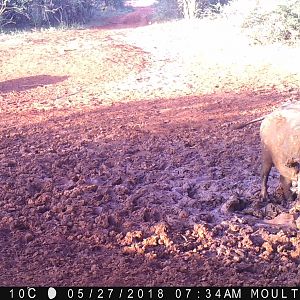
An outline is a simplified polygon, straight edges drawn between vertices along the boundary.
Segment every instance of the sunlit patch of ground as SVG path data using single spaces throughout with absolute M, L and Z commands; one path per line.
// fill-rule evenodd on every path
M 279 45 L 265 46 L 249 46 L 249 40 L 236 28 L 223 20 L 208 21 L 203 19 L 196 21 L 181 21 L 164 24 L 155 24 L 148 27 L 142 27 L 127 33 L 125 40 L 151 53 L 156 60 L 157 72 L 160 72 L 165 79 L 159 88 L 168 87 L 168 92 L 173 89 L 181 90 L 183 94 L 191 90 L 195 93 L 209 93 L 222 90 L 235 90 L 244 89 L 250 86 L 253 90 L 266 89 L 274 89 L 285 90 L 288 86 L 295 89 L 299 88 L 300 74 L 298 55 L 299 47 L 291 47 Z M 163 60 L 163 66 L 158 65 Z M 259 75 L 264 72 L 263 78 Z

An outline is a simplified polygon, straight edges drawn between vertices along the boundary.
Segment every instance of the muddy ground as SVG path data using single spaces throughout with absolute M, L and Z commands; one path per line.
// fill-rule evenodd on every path
M 229 36 L 220 35 L 216 45 L 205 30 L 197 35 L 202 44 L 195 51 L 195 36 L 189 23 L 150 24 L 154 7 L 136 7 L 134 11 L 111 20 L 104 26 L 94 26 L 80 30 L 52 30 L 0 36 L 0 133 L 0 285 L 39 286 L 267 286 L 300 286 L 300 221 L 296 202 L 285 202 L 278 186 L 278 173 L 273 169 L 269 183 L 270 201 L 259 203 L 261 155 L 258 123 L 233 131 L 233 125 L 264 115 L 286 101 L 299 99 L 299 70 L 295 65 L 297 49 L 284 48 L 285 57 L 277 48 L 251 48 L 249 53 L 221 42 Z M 179 28 L 189 28 L 185 35 L 178 34 Z

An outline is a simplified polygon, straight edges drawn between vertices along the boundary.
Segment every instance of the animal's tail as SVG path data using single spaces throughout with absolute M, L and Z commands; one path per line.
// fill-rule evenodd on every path
M 239 129 L 246 127 L 246 126 L 251 124 L 254 123 L 261 121 L 266 117 L 264 116 L 263 116 L 245 123 L 239 124 L 240 125 L 235 125 L 232 127 L 234 130 Z

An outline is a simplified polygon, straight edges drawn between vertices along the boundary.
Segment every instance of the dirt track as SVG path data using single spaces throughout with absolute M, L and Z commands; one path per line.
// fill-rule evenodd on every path
M 0 173 L 0 285 L 12 285 L 151 286 L 238 286 L 299 286 L 300 238 L 298 213 L 288 213 L 295 203 L 286 203 L 276 189 L 278 174 L 273 170 L 270 181 L 271 203 L 257 204 L 260 181 L 260 150 L 258 130 L 259 124 L 249 126 L 239 131 L 232 130 L 232 125 L 263 115 L 284 101 L 299 99 L 299 76 L 291 72 L 276 73 L 270 66 L 257 68 L 248 62 L 244 69 L 249 73 L 235 73 L 220 61 L 209 62 L 204 52 L 196 59 L 172 46 L 162 52 L 165 36 L 159 37 L 157 33 L 164 29 L 168 33 L 171 25 L 148 25 L 153 8 L 136 8 L 135 12 L 110 21 L 107 26 L 82 30 L 35 32 L 14 37 L 0 36 L 0 102 L 1 106 Z M 143 39 L 150 31 L 157 41 Z

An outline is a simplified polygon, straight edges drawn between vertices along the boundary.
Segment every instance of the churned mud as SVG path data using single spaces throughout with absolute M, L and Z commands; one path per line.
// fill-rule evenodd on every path
M 0 285 L 163 286 L 250 286 L 294 286 L 300 284 L 300 234 L 299 203 L 283 201 L 276 170 L 272 171 L 269 182 L 270 202 L 260 202 L 260 155 L 259 122 L 239 130 L 234 130 L 233 126 L 268 113 L 285 101 L 299 99 L 299 69 L 296 65 L 297 49 L 249 47 L 239 39 L 241 49 L 225 41 L 234 41 L 229 33 L 219 34 L 215 43 L 205 28 L 185 22 L 150 24 L 154 7 L 136 7 L 134 11 L 108 21 L 106 25 L 79 30 L 33 32 L 11 36 L 0 35 L 0 243 Z

